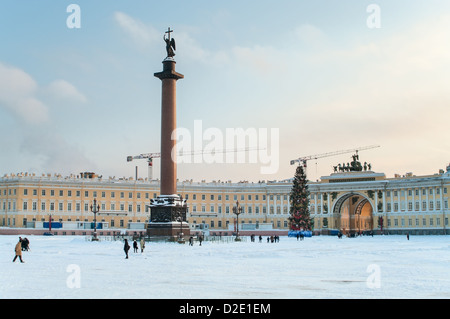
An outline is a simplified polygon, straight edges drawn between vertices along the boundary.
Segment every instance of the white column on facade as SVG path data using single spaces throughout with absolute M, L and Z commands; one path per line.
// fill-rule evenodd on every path
M 315 193 L 314 196 L 314 204 L 315 202 L 314 209 L 314 214 L 317 214 L 318 210 L 317 208 L 318 202 L 317 204 L 318 198 L 318 193 Z
M 328 210 L 327 214 L 329 214 L 331 210 L 331 199 L 330 201 L 331 194 L 329 193 L 327 193 L 327 202 Z
M 284 215 L 284 211 L 283 207 L 284 203 L 284 195 L 282 194 L 280 194 L 280 211 L 281 215 Z
M 436 210 L 436 192 L 437 188 L 434 188 L 433 191 L 433 210 Z
M 422 211 L 423 210 L 422 201 L 422 193 L 423 189 L 421 188 L 419 188 L 419 211 Z

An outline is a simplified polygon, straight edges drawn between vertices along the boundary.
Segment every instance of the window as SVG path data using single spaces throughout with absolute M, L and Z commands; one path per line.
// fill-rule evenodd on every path
M 214 194 L 211 194 L 210 196 L 210 200 L 214 200 Z
M 23 192 L 26 197 L 28 194 L 28 189 L 24 189 Z
M 88 197 L 89 197 L 89 191 L 85 191 L 85 195 L 83 196 Z
M 201 199 L 204 200 L 205 200 L 206 196 L 205 198 L 205 194 L 202 194 L 202 195 Z
M 69 197 L 73 196 L 72 195 L 72 191 L 70 190 L 67 191 Z
M 23 203 L 23 211 L 27 211 L 28 207 L 28 204 L 25 200 Z
M 64 196 L 64 191 L 62 190 L 59 191 L 59 195 L 60 197 Z
M 129 199 L 132 199 L 133 197 L 133 193 L 131 192 L 129 192 Z

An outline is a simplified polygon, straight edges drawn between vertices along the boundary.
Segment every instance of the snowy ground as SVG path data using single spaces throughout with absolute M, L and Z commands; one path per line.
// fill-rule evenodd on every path
M 0 236 L 0 298 L 132 298 L 201 299 L 296 298 L 450 298 L 450 236 L 411 236 L 409 241 L 403 236 L 381 236 L 337 239 L 337 237 L 318 236 L 299 241 L 294 238 L 281 237 L 280 243 L 255 242 L 205 243 L 193 246 L 172 243 L 148 243 L 144 253 L 134 253 L 130 250 L 129 259 L 124 258 L 123 243 L 119 241 L 90 242 L 79 236 L 27 236 L 31 243 L 31 250 L 23 253 L 24 264 L 12 261 L 18 236 Z

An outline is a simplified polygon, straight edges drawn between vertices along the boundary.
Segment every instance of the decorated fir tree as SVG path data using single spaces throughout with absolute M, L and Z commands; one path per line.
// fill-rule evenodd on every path
M 312 230 L 313 221 L 310 217 L 309 208 L 309 196 L 310 194 L 308 188 L 306 174 L 303 166 L 299 165 L 296 170 L 290 195 L 290 214 L 289 221 L 291 230 Z

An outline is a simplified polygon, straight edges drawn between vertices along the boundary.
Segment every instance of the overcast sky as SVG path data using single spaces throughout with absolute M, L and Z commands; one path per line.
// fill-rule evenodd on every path
M 376 145 L 381 147 L 360 152 L 360 160 L 371 163 L 373 170 L 391 177 L 396 173 L 434 174 L 450 163 L 450 2 L 433 0 L 427 1 L 316 1 L 143 1 L 25 1 L 1 0 L 0 7 L 0 175 L 19 172 L 77 174 L 83 171 L 92 171 L 104 176 L 134 176 L 137 164 L 140 177 L 147 177 L 146 160 L 126 163 L 126 156 L 160 151 L 161 81 L 152 75 L 162 70 L 162 61 L 166 55 L 163 35 L 169 26 L 175 30 L 177 71 L 186 76 L 177 83 L 178 126 L 194 133 L 194 123 L 201 121 L 203 130 L 211 128 L 224 133 L 230 129 L 279 131 L 278 142 L 265 150 L 277 156 L 278 168 L 272 173 L 261 173 L 262 162 L 238 164 L 183 163 L 178 165 L 179 179 L 253 181 L 292 178 L 295 168 L 288 162 L 298 157 Z M 350 162 L 352 153 L 309 161 L 308 174 L 311 181 L 332 173 L 332 165 Z M 79 21 L 81 28 L 68 28 L 67 20 L 75 11 L 66 11 L 72 2 L 80 7 Z M 159 177 L 159 159 L 155 159 L 154 177 Z

